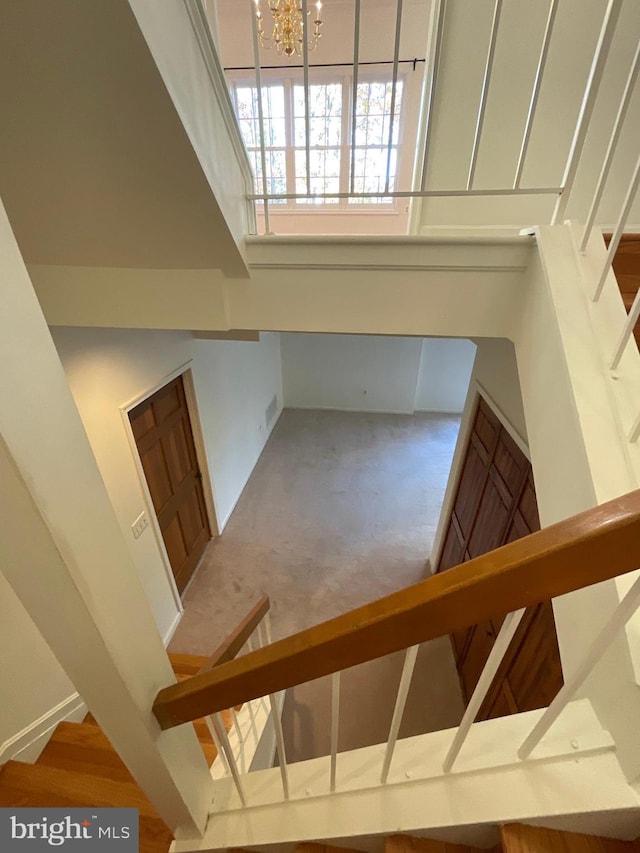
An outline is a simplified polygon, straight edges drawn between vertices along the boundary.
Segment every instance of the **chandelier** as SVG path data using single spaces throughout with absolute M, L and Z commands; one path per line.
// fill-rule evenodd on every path
M 286 54 L 289 58 L 294 55 L 302 55 L 303 51 L 305 32 L 303 17 L 303 9 L 301 0 L 268 0 L 268 5 L 273 21 L 272 34 L 268 37 L 263 28 L 263 17 L 260 8 L 260 0 L 255 0 L 255 10 L 258 34 L 261 46 L 267 49 L 275 49 L 278 55 Z M 321 20 L 322 4 L 321 0 L 317 0 L 315 4 L 316 13 L 313 22 L 314 29 L 308 42 L 308 50 L 315 49 L 321 36 L 322 18 Z

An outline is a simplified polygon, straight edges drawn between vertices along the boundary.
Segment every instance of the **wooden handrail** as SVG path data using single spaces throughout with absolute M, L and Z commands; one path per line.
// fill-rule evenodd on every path
M 198 671 L 198 675 L 209 671 L 220 664 L 233 660 L 266 614 L 270 608 L 270 601 L 267 596 L 263 596 L 246 615 L 242 620 L 214 651 L 207 661 Z
M 575 516 L 421 582 L 284 639 L 159 692 L 152 709 L 163 730 L 206 715 L 356 665 L 471 626 L 502 613 L 526 607 L 633 570 L 640 567 L 640 489 Z

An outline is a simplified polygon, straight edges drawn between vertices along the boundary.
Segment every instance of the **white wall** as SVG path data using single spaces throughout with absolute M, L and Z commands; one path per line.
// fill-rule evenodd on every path
M 527 444 L 527 431 L 520 382 L 514 345 L 509 339 L 476 338 L 477 354 L 473 372 L 472 381 L 478 384 L 501 414 L 501 419 Z
M 219 526 L 224 527 L 281 412 L 283 399 L 279 336 L 275 334 L 263 333 L 260 342 L 198 340 L 194 342 L 194 378 L 202 426 L 205 439 Z M 264 412 L 275 395 L 278 403 L 276 415 L 267 427 Z
M 27 748 L 43 732 L 63 718 L 76 706 L 78 697 L 75 689 L 1 572 L 0 575 L 0 641 L 3 652 L 0 656 L 0 677 L 4 699 L 0 704 L 0 764 L 14 756 L 24 760 L 35 760 L 39 751 Z
M 322 334 L 299 334 L 281 334 L 284 405 L 293 408 L 316 408 L 358 411 L 411 413 L 415 411 L 462 412 L 473 363 L 474 345 L 465 339 L 423 339 L 416 337 Z
M 183 3 L 166 4 L 159 15 L 157 4 L 151 0 L 130 0 L 130 5 L 209 183 L 229 231 L 224 237 L 233 237 L 236 253 L 226 241 L 228 255 L 223 260 L 225 273 L 231 276 L 243 275 L 246 270 L 242 262 L 243 242 L 252 218 L 245 197 L 251 183 L 251 173 L 239 136 L 229 130 L 233 121 L 224 89 L 225 83 L 222 74 L 218 75 L 216 63 L 208 62 L 193 26 L 188 9 Z M 219 240 L 224 232 L 224 226 L 212 226 L 212 241 Z
M 195 341 L 189 332 L 72 328 L 55 328 L 52 333 L 95 456 L 154 613 L 161 634 L 167 638 L 175 627 L 180 611 L 159 545 L 150 526 L 136 541 L 131 534 L 131 524 L 143 510 L 153 511 L 146 503 L 127 429 L 121 408 L 160 386 L 169 375 L 191 361 L 219 526 L 223 527 L 267 439 L 263 412 L 275 393 L 282 405 L 278 335 L 265 335 L 260 343 L 217 341 Z
M 467 395 L 477 347 L 471 341 L 464 339 L 426 338 L 422 342 L 421 357 L 414 406 L 415 411 L 446 412 L 457 413 L 462 412 Z
M 295 408 L 337 409 L 359 411 L 411 413 L 414 409 L 415 392 L 421 353 L 421 338 L 381 336 L 284 334 L 281 337 L 284 398 L 285 406 Z
M 130 531 L 130 524 L 146 506 L 120 408 L 163 381 L 166 376 L 193 358 L 193 372 L 219 519 L 226 522 L 268 437 L 264 410 L 276 393 L 279 407 L 269 428 L 274 426 L 282 406 L 279 336 L 266 333 L 259 342 L 194 341 L 188 333 L 74 328 L 55 328 L 52 334 L 102 477 L 161 634 L 166 638 L 179 616 L 158 545 L 150 527 L 135 541 Z M 37 745 L 28 746 L 75 710 L 83 707 L 73 686 L 5 579 L 0 573 L 0 643 L 5 652 L 0 657 L 0 681 L 10 687 L 10 700 L 0 703 L 0 762 L 18 754 L 25 760 L 34 760 L 38 753 Z
M 514 337 L 541 521 L 543 527 L 638 487 L 638 479 L 632 465 L 626 439 L 616 420 L 606 365 L 589 320 L 587 307 L 591 302 L 577 264 L 570 234 L 566 228 L 540 228 L 540 258 L 535 257 L 527 275 L 527 286 L 520 324 Z M 610 731 L 617 744 L 617 755 L 629 779 L 639 778 L 640 770 L 640 751 L 635 720 L 640 712 L 640 699 L 626 635 L 621 631 L 579 692 L 590 699 L 604 727 Z M 620 593 L 614 579 L 553 600 L 564 677 L 576 670 L 590 642 L 620 601 Z
M 132 537 L 131 524 L 143 510 L 151 510 L 146 504 L 121 408 L 157 386 L 172 372 L 189 361 L 192 355 L 192 339 L 190 333 L 145 331 L 54 328 L 52 334 L 94 453 L 124 534 L 137 567 L 161 634 L 166 638 L 175 625 L 179 612 L 152 527 L 147 528 L 137 540 Z

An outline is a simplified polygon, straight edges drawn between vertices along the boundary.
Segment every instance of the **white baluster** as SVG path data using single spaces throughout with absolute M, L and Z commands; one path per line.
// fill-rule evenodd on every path
M 610 270 L 626 225 L 627 219 L 640 184 L 640 156 L 636 164 L 616 228 L 612 236 L 603 270 L 592 300 L 597 301 L 601 293 Z M 634 322 L 632 326 L 627 322 L 623 335 L 610 364 L 611 370 L 616 368 L 627 341 L 633 329 Z
M 260 152 L 263 186 L 263 196 L 268 195 L 264 121 L 262 97 L 261 70 L 259 48 L 259 40 L 254 0 L 250 0 L 252 27 L 252 31 L 257 97 L 258 119 L 260 139 Z M 269 200 L 265 197 L 263 200 L 265 223 L 265 233 L 270 234 Z
M 640 43 L 639 41 L 636 51 L 628 76 L 627 81 L 619 107 L 603 164 L 590 210 L 587 218 L 583 235 L 580 246 L 581 253 L 585 252 L 595 219 L 598 207 L 604 191 L 607 179 L 614 157 L 624 121 L 628 108 L 633 90 L 640 68 Z
M 332 708 L 331 731 L 331 760 L 330 783 L 330 791 L 334 793 L 336 786 L 337 758 L 339 723 L 340 683 L 340 672 L 332 673 Z
M 396 93 L 397 89 L 399 55 L 402 18 L 402 0 L 397 0 L 396 13 L 396 24 L 394 46 L 392 81 L 392 91 L 390 107 L 389 128 L 389 132 L 387 148 L 387 154 L 385 188 L 385 193 L 389 193 L 391 159 L 393 142 L 393 135 L 395 116 Z
M 473 186 L 485 114 L 496 44 L 502 4 L 502 0 L 495 0 L 488 52 L 486 62 L 482 86 L 475 131 L 467 183 L 467 190 L 471 190 Z
M 551 220 L 552 225 L 562 222 L 570 197 L 590 123 L 596 98 L 621 7 L 621 0 L 609 0 L 601 28 L 582 102 L 562 181 L 563 190 L 557 201 Z
M 392 759 L 402 718 L 404 711 L 418 651 L 420 645 L 416 645 L 407 649 L 400 682 L 385 753 L 381 775 L 381 784 L 386 783 Z
M 353 194 L 355 190 L 355 166 L 357 105 L 358 70 L 359 62 L 359 44 L 360 22 L 360 14 L 361 0 L 355 0 L 354 35 L 354 50 L 352 91 L 351 142 L 350 173 L 350 193 Z
M 283 792 L 285 800 L 289 800 L 289 793 L 288 774 L 284 741 L 281 718 L 279 713 L 275 694 L 269 694 L 269 702 L 276 740 L 276 746 L 282 780 Z M 268 646 L 272 643 L 270 616 L 268 612 L 260 626 L 260 636 L 263 646 L 265 639 Z
M 557 9 L 558 0 L 551 0 L 540 54 L 532 91 L 529 108 L 524 131 L 513 184 L 514 189 L 519 188 L 528 148 L 542 80 L 548 54 L 552 31 Z
M 640 578 L 638 578 L 609 618 L 587 651 L 581 663 L 565 683 L 517 752 L 520 759 L 526 759 L 541 740 L 569 702 L 574 698 L 575 694 L 604 654 L 618 633 L 640 606 Z
M 231 772 L 228 761 L 219 738 L 212 716 L 207 716 L 205 719 L 210 733 L 220 759 L 225 769 L 225 775 L 230 775 Z
M 231 707 L 230 711 L 234 727 L 235 728 L 239 743 L 239 750 L 241 770 L 243 774 L 247 772 L 246 767 L 246 761 L 244 744 L 244 740 L 238 718 L 235 708 Z
M 464 743 L 481 705 L 484 700 L 513 637 L 525 613 L 525 609 L 521 609 L 506 616 L 479 679 L 470 701 L 455 735 L 443 765 L 443 769 L 445 773 L 449 772 Z
M 234 755 L 229 742 L 223 720 L 220 714 L 218 713 L 210 718 L 216 731 L 219 742 L 226 757 L 228 766 L 242 805 L 246 807 L 247 803 L 246 796 Z

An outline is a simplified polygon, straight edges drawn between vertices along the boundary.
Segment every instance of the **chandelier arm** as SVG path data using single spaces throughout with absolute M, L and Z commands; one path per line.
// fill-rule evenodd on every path
M 260 0 L 252 0 L 255 4 L 255 15 L 260 46 L 266 49 L 275 49 L 278 55 L 286 54 L 290 58 L 294 56 L 302 56 L 305 50 L 314 50 L 317 46 L 322 33 L 322 0 L 315 2 L 316 12 L 313 21 L 313 31 L 309 37 L 307 18 L 310 14 L 306 0 L 269 0 L 268 8 L 273 22 L 270 36 L 264 31 L 263 16 L 260 7 Z

